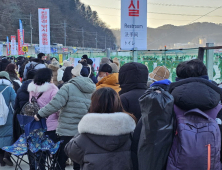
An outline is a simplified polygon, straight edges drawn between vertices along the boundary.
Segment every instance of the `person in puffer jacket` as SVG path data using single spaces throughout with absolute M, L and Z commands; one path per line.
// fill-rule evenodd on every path
M 132 170 L 131 152 L 130 149 L 131 144 L 130 133 L 134 131 L 136 124 L 135 119 L 137 118 L 126 113 L 124 113 L 119 96 L 113 89 L 109 88 L 101 88 L 95 92 L 92 96 L 92 102 L 88 113 L 83 117 L 78 126 L 78 130 L 79 134 L 75 137 L 66 145 L 65 150 L 66 154 L 74 161 L 80 164 L 82 170 Z
M 180 109 L 186 111 L 194 109 L 198 109 L 205 113 L 210 117 L 215 120 L 217 118 L 222 119 L 222 110 L 218 113 L 217 109 L 221 100 L 222 96 L 222 91 L 213 81 L 209 80 L 207 69 L 203 62 L 200 60 L 196 59 L 180 63 L 177 67 L 176 72 L 177 75 L 176 82 L 171 84 L 169 91 L 174 98 L 174 104 Z M 172 161 L 174 157 L 172 153 L 169 154 L 168 164 L 167 169 L 178 169 L 178 166 L 182 165 L 175 166 L 174 161 Z M 209 168 L 213 170 L 212 166 L 216 166 L 220 167 L 222 161 L 215 161 L 213 162 L 208 162 L 213 165 Z M 211 160 L 219 159 L 219 155 L 212 155 Z M 174 109 L 176 116 L 178 117 L 180 113 Z M 195 160 L 194 162 L 188 162 L 191 164 L 195 164 Z M 183 163 L 186 164 L 186 160 L 184 160 Z M 199 144 L 191 144 L 195 146 Z M 219 125 L 219 126 L 221 130 L 221 125 Z M 203 164 L 206 162 L 203 160 Z M 176 158 L 178 158 L 178 154 Z
M 58 88 L 54 85 L 53 81 L 53 77 L 52 70 L 47 68 L 45 68 L 37 70 L 33 81 L 28 85 L 28 91 L 30 95 L 29 94 L 30 98 L 29 99 L 30 101 L 33 95 L 36 99 L 37 98 L 38 105 L 42 108 L 48 104 L 54 97 L 57 93 L 58 92 Z M 47 134 L 51 140 L 56 141 L 56 129 L 58 125 L 58 111 L 55 111 L 53 114 L 48 117 L 46 121 L 47 127 Z
M 30 62 L 26 64 L 24 69 L 23 78 L 26 79 L 27 77 L 27 76 L 30 66 L 33 66 L 33 69 L 36 70 L 43 68 L 47 68 L 47 66 L 44 61 L 45 61 L 46 58 L 44 53 L 39 53 L 38 56 L 38 58 L 33 58 L 35 59 L 30 60 Z
M 28 73 L 27 78 L 29 80 L 24 81 L 21 87 L 18 89 L 17 94 L 15 101 L 14 109 L 15 111 L 13 118 L 13 135 L 14 141 L 15 143 L 24 132 L 21 128 L 17 118 L 17 115 L 20 114 L 21 111 L 24 105 L 28 102 L 29 102 L 29 98 L 28 85 L 32 82 L 36 72 L 36 70 L 33 70 Z
M 56 132 L 58 136 L 59 140 L 63 140 L 63 142 L 60 146 L 60 153 L 58 157 L 58 161 L 60 166 L 62 170 L 65 170 L 66 164 L 68 157 L 64 152 L 64 148 L 67 143 L 77 134 L 77 127 L 79 122 L 83 116 L 87 113 L 91 103 L 91 97 L 92 93 L 96 90 L 96 86 L 89 77 L 89 73 L 87 68 L 83 67 L 82 64 L 78 64 L 72 71 L 73 77 L 70 81 L 61 88 L 51 102 L 48 104 L 37 113 L 39 114 L 34 116 L 37 121 L 42 118 L 47 117 L 61 109 L 59 116 L 59 123 Z

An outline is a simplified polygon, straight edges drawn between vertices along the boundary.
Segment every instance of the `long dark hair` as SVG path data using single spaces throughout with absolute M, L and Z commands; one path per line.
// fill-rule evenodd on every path
M 122 106 L 121 101 L 118 94 L 112 89 L 110 88 L 101 88 L 94 92 L 91 99 L 91 105 L 89 111 L 89 113 L 111 113 L 120 112 L 124 112 L 124 110 Z
M 9 73 L 14 74 L 16 75 L 15 68 L 16 70 L 16 65 L 11 63 L 9 64 L 8 64 L 5 70 L 5 71 Z

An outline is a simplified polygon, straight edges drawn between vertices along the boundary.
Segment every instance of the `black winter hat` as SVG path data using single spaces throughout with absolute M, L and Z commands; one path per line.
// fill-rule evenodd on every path
M 105 72 L 112 73 L 112 67 L 108 64 L 101 64 L 99 70 L 99 72 Z
M 91 59 L 87 59 L 87 64 L 92 65 L 93 65 L 93 61 Z
M 86 59 L 87 61 L 88 57 L 87 55 L 83 55 L 81 59 Z

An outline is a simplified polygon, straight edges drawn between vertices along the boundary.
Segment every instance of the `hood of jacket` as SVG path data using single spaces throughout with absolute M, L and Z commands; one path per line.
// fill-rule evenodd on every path
M 147 89 L 148 75 L 149 74 L 148 71 L 147 67 L 144 65 L 139 63 L 131 62 L 133 63 L 128 63 L 124 65 L 120 68 L 119 75 L 119 82 L 121 89 L 121 90 L 119 93 L 120 95 L 130 91 L 134 89 Z
M 4 79 L 0 79 L 0 85 L 4 85 L 8 86 L 13 87 L 12 81 L 11 83 L 9 80 Z
M 171 84 L 169 92 L 173 95 L 175 102 L 176 105 L 180 108 L 184 110 L 189 110 L 197 108 L 203 111 L 209 110 L 217 106 L 219 103 L 221 99 L 222 95 L 222 90 L 213 83 L 211 81 L 201 78 L 186 78 L 188 79 L 181 80 L 177 82 Z
M 81 134 L 85 133 L 92 141 L 102 148 L 106 150 L 111 151 L 115 150 L 119 148 L 128 140 L 129 140 L 129 134 L 135 130 L 136 124 L 133 118 L 127 114 L 125 113 L 112 113 L 108 114 L 102 113 L 88 113 L 83 117 L 78 126 L 78 130 L 80 134 Z
M 96 86 L 91 79 L 87 77 L 78 76 L 73 78 L 67 83 L 71 83 L 75 85 L 81 92 L 86 93 L 92 93 L 96 90 Z
M 8 72 L 9 75 L 11 80 L 13 81 L 14 80 L 19 80 L 19 79 L 16 73 Z
M 54 84 L 50 83 L 46 83 L 41 85 L 38 85 L 34 84 L 33 80 L 28 86 L 28 92 L 41 93 L 45 92 L 52 88 L 57 88 Z
M 53 71 L 56 71 L 60 68 L 58 67 L 57 67 L 51 64 L 49 64 L 48 67 L 50 69 Z
M 114 73 L 112 74 L 111 74 L 105 77 L 97 83 L 97 87 L 98 86 L 102 84 L 105 84 L 113 86 L 119 85 L 119 83 L 118 79 L 119 73 Z
M 36 58 L 34 59 L 32 59 L 31 62 L 42 64 L 44 64 L 44 61 L 40 59 Z

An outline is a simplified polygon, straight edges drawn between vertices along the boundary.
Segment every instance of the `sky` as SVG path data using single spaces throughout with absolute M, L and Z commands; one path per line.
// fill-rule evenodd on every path
M 148 8 L 147 21 L 148 27 L 156 28 L 163 25 L 170 24 L 178 26 L 182 25 L 186 25 L 192 23 L 195 19 L 197 23 L 198 22 L 205 22 L 222 23 L 222 7 L 216 10 L 215 9 L 222 6 L 222 0 L 165 0 L 147 0 L 148 2 L 147 6 Z M 121 20 L 120 18 L 121 0 L 82 0 L 80 1 L 87 5 L 90 5 L 92 9 L 98 12 L 100 18 L 112 29 L 116 28 L 120 28 L 120 24 Z M 213 10 L 215 11 L 204 17 L 198 20 L 197 20 L 197 19 Z

